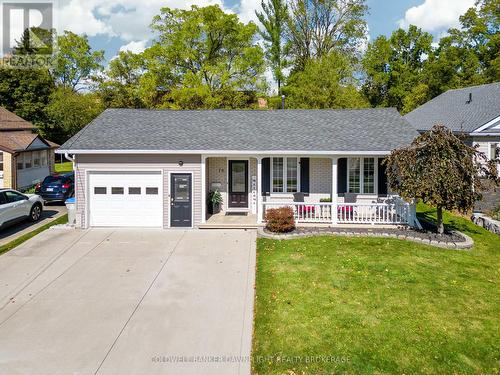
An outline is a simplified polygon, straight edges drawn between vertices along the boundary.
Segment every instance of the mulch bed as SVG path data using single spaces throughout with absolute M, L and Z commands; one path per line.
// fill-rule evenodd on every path
M 395 238 L 417 242 L 443 248 L 467 250 L 473 247 L 473 240 L 469 237 L 457 231 L 446 230 L 443 235 L 437 235 L 435 225 L 419 218 L 421 224 L 424 229 L 420 230 L 404 226 L 400 226 L 391 228 L 379 228 L 375 226 L 371 228 L 358 228 L 348 227 L 344 228 L 336 227 L 297 227 L 294 231 L 287 233 L 273 233 L 264 228 L 259 228 L 259 234 L 263 237 L 278 239 L 288 239 L 311 236 L 325 235 L 362 236 Z
M 464 237 L 456 232 L 452 232 L 446 231 L 443 235 L 439 235 L 431 230 L 430 228 L 425 228 L 421 230 L 414 229 L 401 226 L 402 227 L 390 228 L 332 228 L 300 227 L 296 228 L 293 232 L 287 233 L 292 235 L 295 234 L 301 235 L 312 234 L 323 234 L 350 233 L 354 235 L 373 234 L 381 234 L 379 235 L 389 234 L 394 236 L 403 237 L 420 238 L 418 239 L 440 242 L 451 242 L 458 243 L 467 241 Z M 273 234 L 271 233 L 266 230 L 266 233 Z

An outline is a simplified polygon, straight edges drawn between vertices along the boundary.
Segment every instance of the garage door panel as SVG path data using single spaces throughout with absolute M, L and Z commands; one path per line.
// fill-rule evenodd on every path
M 131 172 L 104 172 L 102 173 L 90 173 L 89 178 L 89 206 L 90 226 L 125 227 L 162 227 L 163 221 L 163 196 L 162 192 L 163 178 L 161 172 L 149 172 L 145 173 Z

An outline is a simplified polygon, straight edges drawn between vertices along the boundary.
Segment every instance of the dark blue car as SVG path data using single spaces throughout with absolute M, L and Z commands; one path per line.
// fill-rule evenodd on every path
M 47 176 L 42 183 L 38 184 L 35 188 L 35 193 L 42 197 L 45 202 L 58 201 L 65 201 L 66 199 L 74 196 L 74 172 L 64 174 Z

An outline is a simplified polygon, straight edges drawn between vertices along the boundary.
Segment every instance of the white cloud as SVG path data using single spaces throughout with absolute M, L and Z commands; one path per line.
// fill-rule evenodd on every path
M 238 12 L 239 17 L 243 22 L 247 23 L 252 21 L 258 24 L 258 21 L 255 12 L 256 10 L 261 11 L 262 9 L 261 4 L 261 0 L 241 0 L 240 5 L 238 8 Z
M 57 26 L 59 32 L 66 30 L 68 30 L 78 34 L 86 34 L 89 36 L 95 36 L 101 34 L 106 34 L 110 36 L 114 36 L 114 33 L 111 27 L 101 20 L 97 19 L 93 13 L 94 7 L 91 1 L 87 1 L 71 0 L 70 2 L 63 4 L 61 3 L 56 15 L 58 25 Z
M 162 7 L 189 9 L 191 5 L 205 6 L 217 4 L 224 9 L 222 0 L 193 0 L 189 1 L 179 0 L 84 0 L 60 0 L 58 16 L 59 31 L 68 30 L 81 34 L 85 33 L 90 36 L 117 36 L 128 42 L 148 39 L 152 37 L 150 26 L 153 16 L 159 13 Z
M 141 53 L 146 49 L 147 40 L 142 40 L 140 41 L 134 41 L 130 42 L 127 44 L 122 46 L 119 50 L 120 52 L 124 52 L 129 51 L 136 54 Z
M 423 29 L 424 31 L 433 32 L 446 30 L 451 27 L 455 27 L 459 26 L 459 17 L 463 14 L 470 8 L 474 6 L 475 0 L 424 0 L 424 2 L 420 5 L 409 8 L 405 13 L 405 17 L 398 22 L 399 26 L 403 28 L 407 28 L 411 24 L 415 25 Z

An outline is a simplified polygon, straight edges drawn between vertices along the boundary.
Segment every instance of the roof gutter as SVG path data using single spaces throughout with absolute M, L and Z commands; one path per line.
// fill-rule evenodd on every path
M 74 163 L 75 162 L 74 158 L 74 154 L 72 158 L 71 156 L 70 158 L 69 153 L 65 152 L 64 155 L 65 158 L 70 161 Z M 62 152 L 57 152 L 60 153 Z
M 498 133 L 469 133 L 470 136 L 474 136 L 478 137 L 485 136 L 495 136 L 500 137 L 500 132 Z
M 333 156 L 340 155 L 389 155 L 392 151 L 319 151 L 297 150 L 75 150 L 62 150 L 60 149 L 55 152 L 63 155 L 70 160 L 68 154 L 133 154 L 192 154 L 215 155 L 275 155 L 279 154 L 284 155 L 329 155 Z

